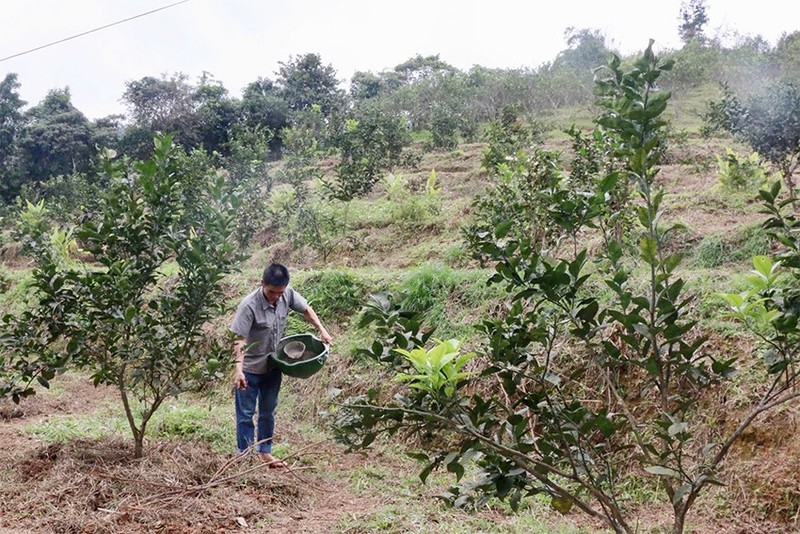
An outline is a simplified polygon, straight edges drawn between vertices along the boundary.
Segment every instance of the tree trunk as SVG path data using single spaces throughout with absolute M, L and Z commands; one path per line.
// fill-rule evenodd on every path
M 143 440 L 144 436 L 143 432 L 134 432 L 134 459 L 141 459 L 143 456 Z
M 143 442 L 147 420 L 143 417 L 141 427 L 137 427 L 135 417 L 127 395 L 127 391 L 122 378 L 122 373 L 120 373 L 121 376 L 118 385 L 126 417 L 134 439 L 134 458 L 138 459 L 143 457 Z
M 672 534 L 683 534 L 685 523 L 685 513 L 676 513 L 674 517 L 672 532 Z
M 787 189 L 788 194 L 790 199 L 795 199 L 796 197 L 795 184 L 793 174 L 793 170 L 794 170 L 792 165 L 786 164 L 788 165 L 783 166 L 780 171 L 783 175 L 784 183 Z M 797 211 L 797 205 L 795 205 L 795 211 Z

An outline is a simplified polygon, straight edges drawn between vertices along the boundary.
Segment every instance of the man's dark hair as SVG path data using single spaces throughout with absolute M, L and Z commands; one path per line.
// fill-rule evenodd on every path
M 262 282 L 268 285 L 279 287 L 286 287 L 289 283 L 290 277 L 288 269 L 284 265 L 277 263 L 273 263 L 264 270 L 262 277 Z

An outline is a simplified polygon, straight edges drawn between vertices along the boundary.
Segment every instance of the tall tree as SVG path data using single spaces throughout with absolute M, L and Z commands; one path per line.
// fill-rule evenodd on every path
M 693 40 L 705 41 L 705 37 L 703 33 L 703 27 L 708 23 L 706 0 L 685 0 L 681 6 L 679 18 L 680 22 L 679 29 L 680 36 L 683 42 L 687 44 Z
M 800 86 L 800 31 L 796 31 L 783 34 L 778 41 L 773 52 L 774 58 L 782 78 L 785 80 Z
M 69 88 L 51 90 L 41 103 L 28 110 L 24 115 L 24 125 L 20 131 L 17 142 L 20 180 L 24 182 L 41 181 L 53 176 L 85 171 L 90 166 L 90 159 L 94 153 L 90 123 L 86 116 L 73 106 Z
M 277 82 L 281 90 L 282 96 L 292 110 L 298 111 L 308 109 L 315 105 L 319 105 L 324 115 L 328 115 L 342 103 L 343 93 L 338 87 L 338 82 L 335 69 L 330 65 L 324 65 L 319 54 L 310 53 L 296 58 L 292 58 L 286 63 L 280 63 L 279 76 Z
M 280 88 L 271 80 L 267 78 L 259 78 L 246 86 L 243 92 L 240 113 L 245 126 L 252 131 L 268 132 L 270 138 L 269 143 L 270 150 L 274 155 L 280 151 L 282 144 L 281 131 L 289 125 L 290 108 L 287 102 L 282 98 Z
M 154 129 L 167 130 L 181 130 L 196 108 L 196 103 L 193 97 L 193 89 L 186 74 L 177 73 L 169 77 L 163 76 L 159 78 L 148 76 L 126 83 L 126 88 L 122 98 L 129 108 L 132 120 L 139 125 Z
M 350 90 L 351 97 L 355 100 L 365 100 L 378 96 L 383 88 L 383 85 L 381 77 L 370 72 L 357 71 L 351 79 Z
M 606 39 L 601 31 L 587 28 L 579 29 L 570 27 L 565 32 L 567 48 L 559 53 L 553 63 L 553 68 L 566 68 L 587 73 L 591 73 L 595 69 L 606 64 L 612 53 L 607 44 Z
M 230 129 L 237 122 L 240 111 L 238 102 L 230 97 L 226 88 L 205 71 L 193 93 L 193 98 L 197 107 L 193 122 L 194 135 L 197 142 L 210 152 L 219 152 L 227 155 Z
M 124 142 L 125 150 L 136 157 L 147 157 L 152 151 L 152 140 L 154 132 L 174 133 L 177 141 L 185 146 L 196 146 L 198 141 L 193 127 L 194 117 L 198 104 L 194 96 L 194 89 L 188 81 L 188 76 L 182 73 L 175 73 L 170 78 L 163 74 L 161 78 L 149 76 L 128 82 L 122 97 L 130 112 L 132 127 L 127 130 Z
M 107 148 L 116 150 L 120 148 L 120 143 L 124 130 L 124 115 L 118 114 L 108 115 L 108 116 L 93 120 L 91 123 L 92 137 L 92 146 L 99 148 Z
M 7 201 L 16 187 L 14 183 L 15 179 L 11 160 L 17 135 L 23 119 L 22 109 L 26 103 L 20 97 L 18 91 L 20 87 L 16 74 L 10 72 L 0 83 L 0 197 Z
M 541 68 L 538 73 L 537 92 L 548 101 L 549 106 L 560 107 L 586 103 L 590 102 L 592 97 L 594 70 L 605 64 L 611 55 L 611 51 L 606 44 L 605 37 L 599 30 L 587 29 L 578 29 L 570 27 L 565 32 L 567 48 L 559 53 L 552 63 Z
M 459 71 L 455 67 L 440 59 L 439 55 L 423 56 L 418 54 L 414 57 L 396 66 L 393 70 L 397 73 L 404 84 L 408 85 L 420 80 L 435 78 L 447 74 L 453 74 Z

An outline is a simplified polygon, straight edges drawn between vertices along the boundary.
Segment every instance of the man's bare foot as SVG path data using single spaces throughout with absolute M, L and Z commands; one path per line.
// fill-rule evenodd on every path
M 286 468 L 287 464 L 281 460 L 269 453 L 259 453 L 258 455 L 261 460 L 268 464 L 268 468 Z

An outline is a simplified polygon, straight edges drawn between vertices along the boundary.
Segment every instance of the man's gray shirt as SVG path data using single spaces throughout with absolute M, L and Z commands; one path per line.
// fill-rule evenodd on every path
M 230 331 L 245 339 L 243 368 L 245 372 L 256 374 L 264 374 L 274 366 L 270 355 L 283 335 L 290 309 L 303 314 L 308 308 L 308 304 L 305 298 L 288 286 L 274 307 L 270 305 L 264 295 L 261 287 L 246 296 L 238 306 L 236 314 L 230 327 Z

